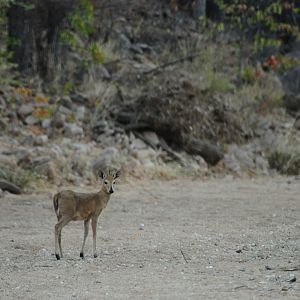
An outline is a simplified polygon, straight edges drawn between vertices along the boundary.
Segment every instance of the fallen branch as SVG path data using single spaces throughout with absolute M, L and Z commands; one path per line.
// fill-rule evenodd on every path
M 129 124 L 121 126 L 123 127 L 125 131 L 142 130 L 150 129 L 149 124 L 145 123 L 131 123 Z
M 195 155 L 199 155 L 204 158 L 204 159 L 207 163 L 211 165 L 215 165 L 222 159 L 223 159 L 224 155 L 218 146 L 217 146 L 206 140 L 194 139 L 192 139 L 192 140 L 188 142 L 185 148 L 186 151 L 190 154 Z
M 279 267 L 279 270 L 284 271 L 289 271 L 287 272 L 294 271 L 299 271 L 300 269 L 300 265 L 296 266 L 291 266 L 283 267 Z
M 177 153 L 170 148 L 163 138 L 160 137 L 159 139 L 161 148 L 165 151 L 172 157 L 176 160 L 180 162 L 179 163 L 183 166 L 187 166 L 186 165 L 182 157 Z
M 202 54 L 198 53 L 197 54 L 189 55 L 173 61 L 165 63 L 154 68 L 146 71 L 142 72 L 142 75 L 147 75 L 155 73 L 164 69 L 171 66 L 182 63 L 186 61 L 191 60 L 195 58 L 200 56 Z
M 180 251 L 186 263 L 188 263 L 188 261 L 182 249 L 180 249 Z

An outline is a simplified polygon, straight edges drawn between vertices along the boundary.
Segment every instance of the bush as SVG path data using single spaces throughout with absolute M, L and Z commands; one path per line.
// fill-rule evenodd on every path
M 10 182 L 23 189 L 29 185 L 30 183 L 38 178 L 37 174 L 34 173 L 29 171 L 25 171 L 21 169 L 13 171 L 9 169 L 1 168 L 0 173 L 0 179 L 4 179 Z
M 300 152 L 292 153 L 279 151 L 275 151 L 268 157 L 269 163 L 271 168 L 275 169 L 280 173 L 286 175 L 299 175 L 300 173 Z

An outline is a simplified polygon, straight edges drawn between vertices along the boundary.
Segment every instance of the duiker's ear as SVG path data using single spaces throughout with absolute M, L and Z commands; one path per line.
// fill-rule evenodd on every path
M 120 170 L 117 170 L 114 175 L 114 178 L 118 178 L 120 176 L 121 172 Z
M 98 176 L 100 179 L 104 179 L 106 177 L 104 172 L 101 170 L 98 171 Z

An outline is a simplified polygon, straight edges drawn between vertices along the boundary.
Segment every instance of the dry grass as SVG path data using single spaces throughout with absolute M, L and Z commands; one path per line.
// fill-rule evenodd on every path
M 299 175 L 300 173 L 300 153 L 299 151 L 295 152 L 291 152 L 285 151 L 276 150 L 268 158 L 271 168 L 275 169 L 280 173 L 286 175 Z
M 15 170 L 7 169 L 9 168 L 2 167 L 0 173 L 0 178 L 8 181 L 23 189 L 29 186 L 32 182 L 36 181 L 39 177 L 39 175 L 34 172 L 30 171 L 27 171 L 19 168 Z

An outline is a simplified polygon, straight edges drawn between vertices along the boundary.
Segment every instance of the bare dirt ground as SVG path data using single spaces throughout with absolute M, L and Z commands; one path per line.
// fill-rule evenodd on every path
M 56 261 L 54 253 L 54 225 L 56 220 L 52 207 L 51 193 L 47 192 L 18 196 L 8 195 L 0 199 L 0 266 L 1 270 L 0 299 L 222 299 L 300 299 L 300 180 L 293 178 L 272 178 L 274 179 L 231 180 L 148 182 L 141 182 L 119 185 L 107 208 L 99 219 L 98 230 L 98 258 L 92 258 L 92 240 L 90 231 L 86 247 L 86 260 L 80 260 L 79 254 L 83 236 L 83 222 L 73 222 L 64 228 L 62 237 L 64 257 L 61 261 Z

